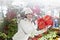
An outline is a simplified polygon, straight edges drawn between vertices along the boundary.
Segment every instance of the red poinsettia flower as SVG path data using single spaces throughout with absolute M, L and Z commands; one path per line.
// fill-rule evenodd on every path
M 39 18 L 37 21 L 38 25 L 38 29 L 42 29 L 46 27 L 45 20 L 44 22 L 43 18 Z
M 42 29 L 46 27 L 48 27 L 48 25 L 54 26 L 53 25 L 53 21 L 51 16 L 47 15 L 42 18 L 39 18 L 37 21 L 38 25 L 38 29 Z
M 52 26 L 53 25 L 53 21 L 51 16 L 47 15 L 43 18 L 46 24 L 47 25 L 51 25 Z

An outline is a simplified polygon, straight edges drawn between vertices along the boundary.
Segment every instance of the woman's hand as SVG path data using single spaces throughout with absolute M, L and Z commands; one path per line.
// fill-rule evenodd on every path
M 43 31 L 41 32 L 45 32 L 49 29 L 45 28 L 41 30 Z
M 45 32 L 52 26 L 50 25 L 45 28 L 41 30 L 44 32 Z
M 49 29 L 45 28 L 44 29 L 37 31 L 36 29 L 35 34 L 36 35 L 42 34 L 48 30 Z

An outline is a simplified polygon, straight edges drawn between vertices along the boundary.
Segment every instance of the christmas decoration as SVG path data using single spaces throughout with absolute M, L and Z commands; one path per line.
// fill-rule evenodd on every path
M 48 26 L 49 25 L 53 26 L 53 21 L 51 16 L 47 15 L 43 17 L 44 20 L 46 25 Z
M 46 27 L 46 26 L 45 22 L 43 18 L 40 18 L 37 20 L 38 24 L 38 29 L 42 29 Z

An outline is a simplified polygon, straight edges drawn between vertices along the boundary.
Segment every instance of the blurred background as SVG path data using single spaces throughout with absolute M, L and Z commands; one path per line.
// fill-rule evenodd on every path
M 18 31 L 18 25 L 20 18 L 21 17 L 22 17 L 24 13 L 22 13 L 22 10 L 26 7 L 30 7 L 33 11 L 35 15 L 35 17 L 39 15 L 42 16 L 47 15 L 47 14 L 53 17 L 58 19 L 58 23 L 60 26 L 60 0 L 0 0 L 0 32 L 1 36 L 0 34 L 0 40 L 5 40 L 5 39 L 8 40 L 12 40 L 13 35 Z M 21 16 L 20 17 L 20 15 L 21 15 Z M 7 38 L 8 39 L 6 39 L 6 38 Z

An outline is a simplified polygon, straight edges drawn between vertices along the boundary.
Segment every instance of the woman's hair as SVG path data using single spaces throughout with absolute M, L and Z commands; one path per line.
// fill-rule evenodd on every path
M 26 14 L 22 13 L 21 14 L 21 18 L 27 18 Z
M 27 18 L 26 13 L 24 18 Z

